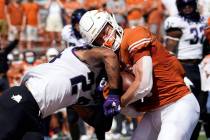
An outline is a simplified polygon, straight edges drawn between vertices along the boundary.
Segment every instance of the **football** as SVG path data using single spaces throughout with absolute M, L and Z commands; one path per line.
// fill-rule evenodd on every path
M 123 92 L 125 92 L 129 87 L 134 80 L 134 78 L 135 78 L 133 74 L 127 71 L 122 71 L 120 72 L 122 79 Z

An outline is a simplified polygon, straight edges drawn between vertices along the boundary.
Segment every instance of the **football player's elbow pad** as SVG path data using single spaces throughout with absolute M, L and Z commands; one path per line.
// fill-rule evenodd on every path
M 153 81 L 152 68 L 153 68 L 152 64 L 152 60 L 150 56 L 145 56 L 139 61 L 142 61 L 142 69 L 143 69 L 141 81 L 137 89 L 133 99 L 127 104 L 129 104 L 134 102 L 145 97 L 146 96 L 151 96 L 151 90 L 153 85 Z

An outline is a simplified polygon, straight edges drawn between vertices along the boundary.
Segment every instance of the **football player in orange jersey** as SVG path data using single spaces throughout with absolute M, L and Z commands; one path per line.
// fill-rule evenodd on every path
M 108 47 L 117 53 L 122 64 L 126 69 L 130 69 L 135 76 L 135 78 L 133 82 L 127 90 L 121 97 L 121 102 L 122 112 L 133 117 L 135 117 L 144 111 L 144 117 L 137 127 L 132 137 L 132 140 L 189 140 L 194 128 L 198 121 L 200 109 L 198 102 L 194 96 L 185 84 L 183 79 L 185 73 L 181 65 L 175 56 L 171 55 L 152 33 L 147 29 L 143 27 L 129 28 L 124 30 L 117 24 L 113 15 L 105 11 L 93 10 L 85 13 L 80 21 L 80 31 L 82 35 L 92 47 Z

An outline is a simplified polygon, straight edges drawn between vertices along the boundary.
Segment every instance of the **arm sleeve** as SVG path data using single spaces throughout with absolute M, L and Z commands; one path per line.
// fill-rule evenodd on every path
M 143 28 L 138 28 L 136 29 L 135 29 L 133 34 L 131 38 L 129 38 L 128 42 L 129 48 L 128 46 L 128 51 L 134 64 L 140 59 L 144 56 L 149 56 L 150 54 L 150 48 L 151 44 L 155 38 L 147 29 Z
M 134 72 L 135 74 L 135 69 L 139 69 L 140 66 L 142 68 L 140 68 L 142 72 L 141 81 L 135 93 L 133 99 L 129 101 L 128 105 L 136 101 L 145 97 L 145 96 L 149 96 L 151 95 L 151 91 L 153 84 L 153 77 L 152 72 L 153 68 L 152 64 L 152 60 L 150 56 L 145 56 L 143 57 L 139 60 L 137 62 L 134 66 Z

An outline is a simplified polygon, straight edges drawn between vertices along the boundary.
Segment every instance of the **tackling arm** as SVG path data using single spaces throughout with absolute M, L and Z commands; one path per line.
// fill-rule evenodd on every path
M 177 55 L 178 45 L 180 37 L 181 39 L 182 33 L 182 29 L 185 28 L 185 25 L 184 25 L 182 20 L 178 17 L 174 16 L 170 17 L 169 17 L 165 20 L 164 25 L 164 29 L 166 33 L 166 37 L 165 35 L 164 39 L 166 47 L 168 50 L 169 51 L 174 54 Z
M 121 92 L 120 88 L 121 83 L 120 70 L 118 59 L 116 54 L 110 49 L 102 47 L 98 48 L 93 48 L 88 51 L 90 52 L 89 54 L 88 61 L 95 63 L 99 66 L 101 66 L 101 64 L 104 64 L 108 79 L 108 83 L 110 87 L 109 94 L 103 104 L 103 108 L 105 116 L 107 116 L 111 117 L 120 113 L 120 96 Z M 86 60 L 87 62 L 87 59 L 85 59 Z M 96 63 L 99 62 L 98 64 Z M 87 56 L 86 54 L 85 56 Z
M 101 66 L 101 64 L 104 64 L 108 79 L 108 84 L 109 82 L 110 89 L 119 89 L 120 87 L 121 80 L 120 75 L 120 69 L 118 59 L 116 54 L 110 49 L 103 47 L 99 47 L 101 48 L 93 48 L 86 52 L 89 54 L 85 54 L 86 58 L 85 61 L 90 61 L 87 63 L 95 63 L 95 65 Z
M 166 31 L 166 35 L 164 39 L 165 39 L 165 43 L 167 50 L 176 55 L 177 55 L 177 52 L 179 40 L 182 34 L 182 31 L 180 29 L 176 28 L 177 29 L 173 29 Z

